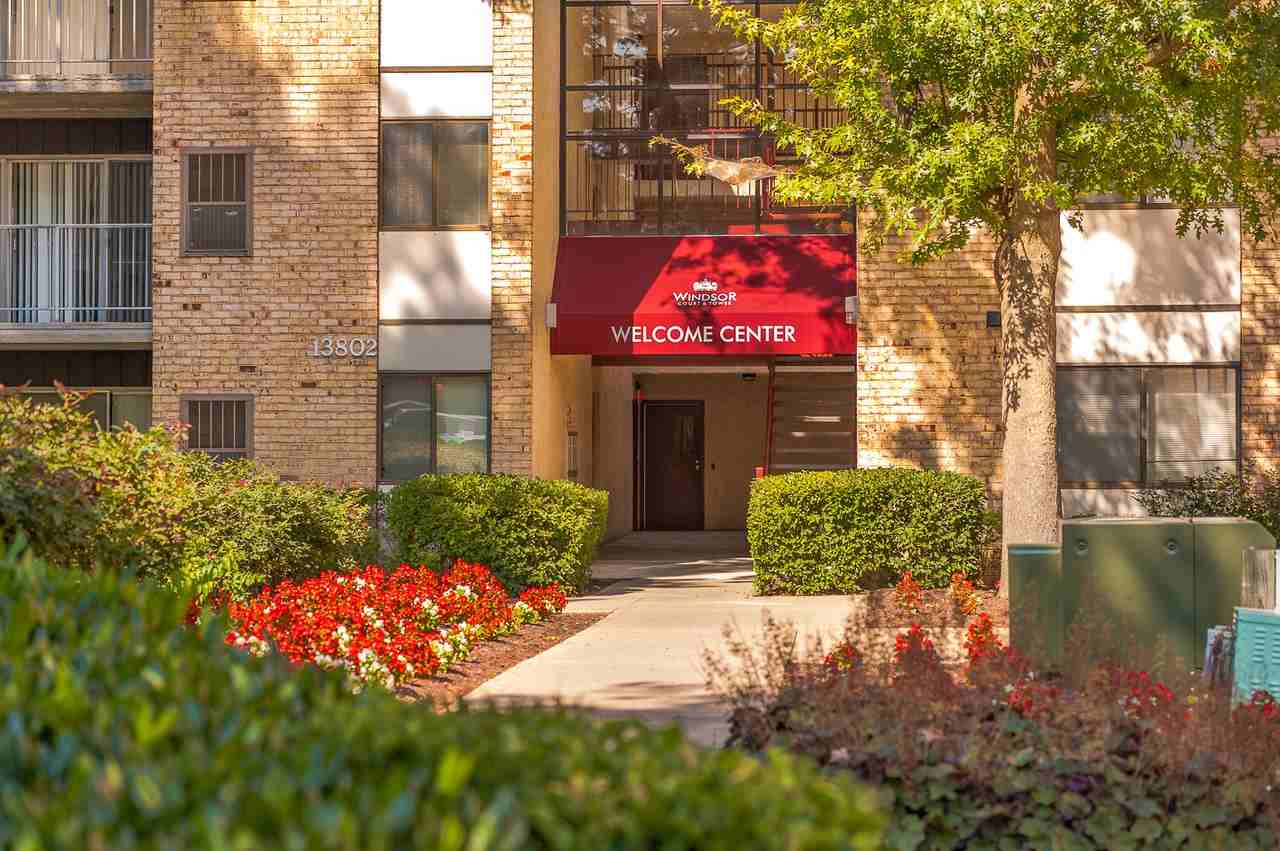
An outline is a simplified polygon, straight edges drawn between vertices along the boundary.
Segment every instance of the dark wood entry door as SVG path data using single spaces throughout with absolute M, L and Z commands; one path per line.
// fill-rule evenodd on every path
M 643 456 L 641 465 L 644 514 L 642 527 L 649 530 L 702 530 L 704 526 L 703 468 L 704 464 L 704 415 L 703 402 L 643 402 Z

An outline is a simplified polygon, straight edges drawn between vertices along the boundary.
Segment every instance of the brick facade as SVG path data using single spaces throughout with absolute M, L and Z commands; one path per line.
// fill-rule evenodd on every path
M 859 466 L 909 465 L 962 472 L 984 479 L 992 496 L 998 493 L 1001 447 L 1000 329 L 986 328 L 986 311 L 999 310 L 1000 302 L 991 266 L 993 247 L 989 239 L 977 238 L 964 249 L 920 268 L 895 261 L 892 243 L 874 258 L 859 257 L 860 312 L 858 330 L 857 421 Z
M 1280 241 L 1273 240 L 1260 244 L 1245 237 L 1242 243 L 1241 368 L 1241 423 L 1243 458 L 1272 469 L 1280 468 L 1280 321 Z M 1272 233 L 1280 226 L 1280 221 L 1274 221 Z
M 494 0 L 493 86 L 491 215 L 492 261 L 492 293 L 491 460 L 493 472 L 531 474 L 532 468 L 533 420 L 533 354 L 532 301 L 533 273 L 533 0 Z M 544 234 L 543 238 L 554 239 L 556 234 Z
M 154 414 L 157 422 L 179 417 L 179 394 L 207 392 L 252 393 L 255 397 L 255 457 L 283 474 L 339 482 L 373 482 L 377 439 L 377 358 L 320 359 L 307 355 L 312 338 L 322 335 L 371 337 L 377 335 L 378 0 L 258 0 L 252 3 L 193 3 L 182 0 L 156 0 L 154 16 Z M 184 257 L 180 255 L 181 150 L 207 146 L 249 146 L 254 150 L 252 257 Z

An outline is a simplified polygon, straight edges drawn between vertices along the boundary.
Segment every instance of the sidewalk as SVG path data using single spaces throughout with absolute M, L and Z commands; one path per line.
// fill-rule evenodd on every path
M 609 612 L 603 620 L 552 648 L 511 668 L 469 694 L 467 701 L 556 701 L 581 706 L 602 717 L 634 717 L 652 724 L 680 723 L 692 738 L 707 745 L 722 744 L 727 734 L 726 709 L 706 689 L 701 657 L 706 649 L 723 650 L 723 626 L 733 624 L 744 636 L 759 634 L 766 611 L 779 620 L 794 622 L 803 634 L 838 635 L 851 608 L 846 596 L 794 597 L 752 597 L 750 564 L 743 532 L 705 532 L 701 533 L 633 533 L 604 548 L 593 568 L 593 577 L 618 580 L 593 595 L 572 599 L 567 612 Z

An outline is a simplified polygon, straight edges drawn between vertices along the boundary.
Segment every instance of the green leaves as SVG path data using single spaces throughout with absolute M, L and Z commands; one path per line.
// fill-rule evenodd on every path
M 756 591 L 763 593 L 814 593 L 848 592 L 892 585 L 908 570 L 924 587 L 943 587 L 957 571 L 971 576 L 978 568 L 981 547 L 988 534 L 984 516 L 986 497 L 982 483 L 975 478 L 952 473 L 901 468 L 886 468 L 831 472 L 808 472 L 771 476 L 753 483 L 748 509 L 748 539 L 754 561 Z
M 881 825 L 874 798 L 847 778 L 825 776 L 807 759 L 697 750 L 673 730 L 653 731 L 633 723 L 604 723 L 559 711 L 474 711 L 440 715 L 374 690 L 352 696 L 338 674 L 249 657 L 220 645 L 221 624 L 181 627 L 182 600 L 127 576 L 88 576 L 0 557 L 0 848 L 153 848 L 458 849 L 462 851 L 512 851 L 530 849 L 876 849 Z
M 1221 225 L 1216 209 L 1230 200 L 1239 205 L 1245 226 L 1256 238 L 1263 234 L 1266 204 L 1280 202 L 1280 164 L 1258 143 L 1280 131 L 1280 11 L 1269 2 L 1222 3 L 1217 0 L 1150 0 L 1136 4 L 1086 0 L 826 0 L 804 3 L 775 22 L 760 21 L 725 0 L 707 0 L 719 21 L 787 56 L 787 69 L 844 110 L 842 123 L 816 130 L 739 99 L 733 111 L 777 137 L 780 148 L 793 148 L 802 162 L 796 174 L 779 178 L 775 192 L 781 199 L 857 205 L 872 214 L 874 227 L 862 232 L 867 249 L 874 251 L 889 237 L 907 236 L 905 254 L 918 263 L 963 245 L 980 225 L 1002 234 L 1026 208 L 1067 209 L 1086 193 L 1166 196 L 1183 210 L 1179 229 L 1192 232 Z M 1046 168 L 1040 157 L 1047 141 L 1057 160 Z
M 160 427 L 144 432 L 129 428 L 101 432 L 75 405 L 76 396 L 68 394 L 62 407 L 38 406 L 14 396 L 0 397 L 0 446 L 17 448 L 0 450 L 0 547 L 21 533 L 39 555 L 60 566 L 83 569 L 132 567 L 147 577 L 202 597 L 215 590 L 241 595 L 266 582 L 312 575 L 324 569 L 350 568 L 371 560 L 374 546 L 365 491 L 332 489 L 319 484 L 286 482 L 248 460 L 219 464 L 204 454 L 180 452 L 175 434 Z
M 581 589 L 589 578 L 588 570 L 608 524 L 608 493 L 572 483 L 505 475 L 427 475 L 395 487 L 387 501 L 387 522 L 399 545 L 398 559 L 411 564 L 438 564 L 441 558 L 459 558 L 488 566 L 511 591 L 518 591 L 530 585 L 560 584 L 567 589 Z

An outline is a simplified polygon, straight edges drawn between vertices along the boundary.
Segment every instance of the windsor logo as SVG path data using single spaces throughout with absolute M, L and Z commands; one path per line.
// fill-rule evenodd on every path
M 736 303 L 737 293 L 732 291 L 720 291 L 720 283 L 705 277 L 692 283 L 689 291 L 677 291 L 672 293 L 676 306 L 680 308 L 709 307 L 724 305 L 731 305 Z

